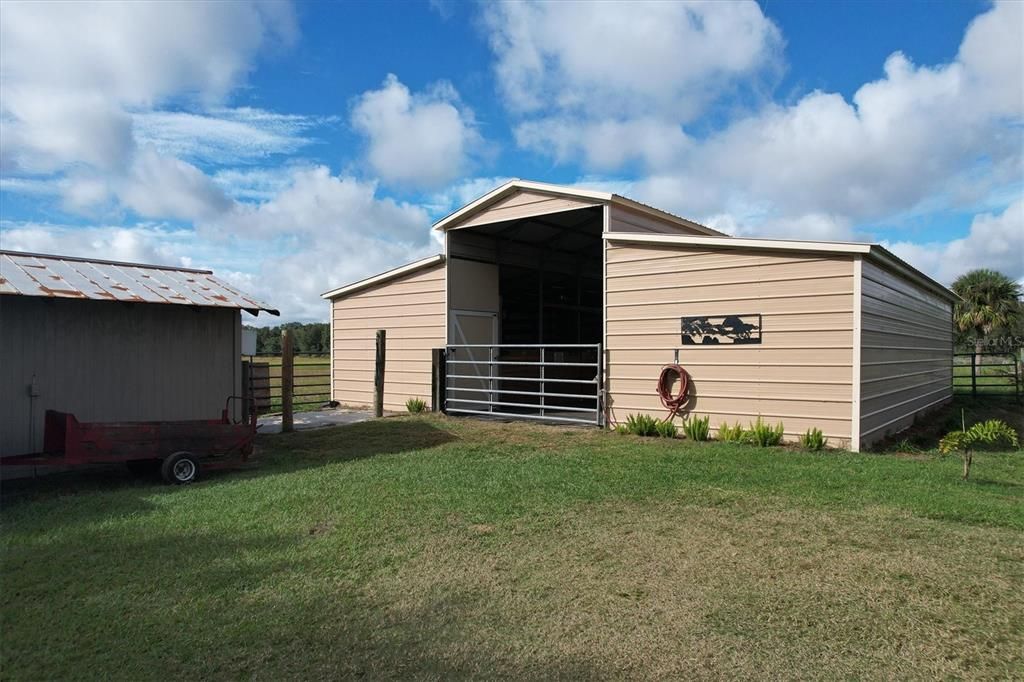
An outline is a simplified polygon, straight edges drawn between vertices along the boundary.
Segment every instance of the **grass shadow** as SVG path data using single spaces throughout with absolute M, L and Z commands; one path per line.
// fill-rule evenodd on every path
M 340 551 L 347 544 L 296 532 L 251 529 L 241 536 L 169 523 L 158 527 L 125 528 L 114 534 L 102 528 L 20 544 L 7 552 L 18 569 L 7 576 L 0 629 L 3 670 L 10 679 L 331 679 L 367 677 L 371 679 L 463 679 L 477 676 L 528 679 L 595 679 L 603 673 L 585 660 L 568 654 L 537 652 L 525 655 L 471 628 L 480 606 L 480 594 L 452 590 L 428 600 L 405 603 L 389 595 L 368 594 L 360 585 L 388 569 L 394 558 L 376 547 L 352 556 Z M 62 574 L 73 568 L 75 581 L 64 580 Z M 39 646 L 39 633 L 47 633 L 46 646 Z
M 384 419 L 282 434 L 258 435 L 256 443 L 256 451 L 249 463 L 236 467 L 204 471 L 195 486 L 208 487 L 248 479 L 381 456 L 432 448 L 455 440 L 456 436 L 425 418 L 401 420 Z M 154 506 L 147 498 L 157 495 L 174 494 L 180 487 L 164 484 L 156 474 L 142 476 L 130 473 L 124 465 L 111 465 L 76 471 L 66 471 L 33 478 L 15 479 L 0 482 L 0 515 L 19 514 L 36 503 L 47 502 L 54 504 L 70 503 L 79 495 L 108 494 L 110 505 L 85 505 L 59 519 L 62 525 L 95 521 L 98 514 L 104 516 L 144 512 Z M 126 490 L 137 493 L 125 495 Z

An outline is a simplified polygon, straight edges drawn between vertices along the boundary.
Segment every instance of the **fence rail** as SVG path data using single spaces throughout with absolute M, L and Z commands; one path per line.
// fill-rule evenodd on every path
M 1015 354 L 953 353 L 953 389 L 955 393 L 974 395 L 998 395 L 1017 398 L 1018 402 L 1022 396 L 1021 369 Z
M 293 402 L 294 408 L 298 411 L 315 409 L 330 399 L 330 355 L 325 354 L 293 354 L 293 375 L 294 379 Z M 280 411 L 282 404 L 282 355 L 257 355 L 244 358 L 250 362 L 249 381 L 250 392 L 254 397 L 257 411 L 262 414 Z
M 554 344 L 550 345 L 504 344 L 463 344 L 447 346 L 445 354 L 444 401 L 445 411 L 449 413 L 566 423 L 602 425 L 602 395 L 601 344 Z

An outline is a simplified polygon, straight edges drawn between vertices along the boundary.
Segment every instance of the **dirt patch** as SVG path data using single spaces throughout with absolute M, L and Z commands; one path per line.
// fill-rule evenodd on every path
M 335 524 L 330 521 L 320 521 L 309 528 L 308 535 L 311 536 L 319 536 L 328 533 L 335 528 Z

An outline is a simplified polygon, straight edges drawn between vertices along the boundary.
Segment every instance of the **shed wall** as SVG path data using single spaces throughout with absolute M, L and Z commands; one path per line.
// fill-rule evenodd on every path
M 81 421 L 181 420 L 218 418 L 228 396 L 241 394 L 240 312 L 236 309 L 140 303 L 129 303 L 0 295 L 0 422 L 0 455 L 23 454 L 41 449 L 45 409 L 73 412 Z M 34 374 L 38 398 L 28 397 Z
M 387 345 L 384 406 L 388 410 L 404 410 L 408 397 L 418 397 L 429 401 L 431 385 L 431 348 L 445 346 L 445 264 L 439 264 L 332 301 L 332 357 L 333 363 L 332 398 L 346 405 L 358 406 L 373 405 L 375 333 L 379 328 L 387 330 Z
M 630 412 L 645 412 L 662 418 L 665 413 L 654 388 L 662 365 L 672 362 L 674 349 L 680 349 L 679 359 L 692 378 L 694 395 L 688 410 L 696 415 L 710 415 L 713 429 L 726 421 L 747 423 L 760 415 L 770 422 L 783 421 L 787 439 L 795 439 L 809 427 L 820 427 L 833 445 L 848 445 L 852 434 L 854 269 L 852 257 L 756 251 L 703 249 L 689 246 L 607 244 L 606 312 L 607 384 L 612 422 L 623 421 Z M 680 326 L 682 316 L 762 313 L 762 344 L 756 345 L 682 346 Z
M 864 262 L 862 269 L 861 296 L 862 321 L 861 356 L 861 443 L 866 445 L 906 428 L 912 423 L 916 414 L 952 399 L 952 364 L 953 340 L 951 303 L 870 262 Z

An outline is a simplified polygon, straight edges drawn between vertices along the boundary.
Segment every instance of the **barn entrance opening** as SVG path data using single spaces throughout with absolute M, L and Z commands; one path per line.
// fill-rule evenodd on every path
M 564 423 L 601 424 L 603 307 L 602 207 L 597 206 L 452 230 L 447 233 L 448 273 L 448 335 L 446 409 L 451 413 L 540 420 Z

